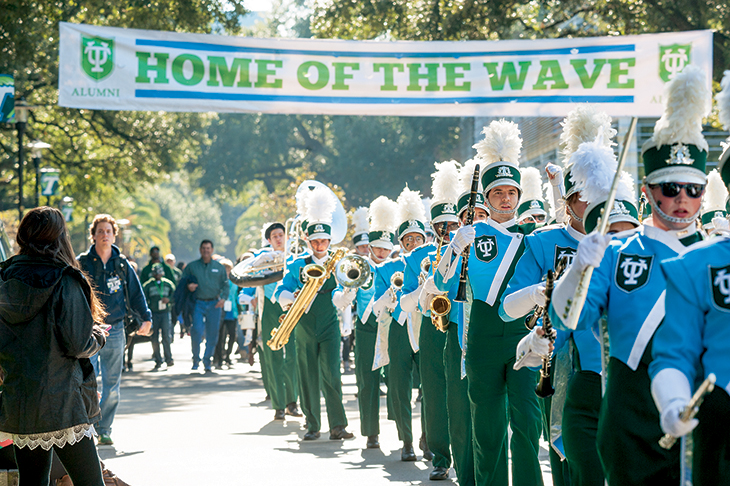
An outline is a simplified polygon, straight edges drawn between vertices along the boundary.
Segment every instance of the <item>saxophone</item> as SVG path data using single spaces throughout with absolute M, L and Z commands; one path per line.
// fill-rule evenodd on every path
M 318 292 L 333 272 L 338 262 L 348 251 L 343 248 L 339 248 L 334 253 L 324 265 L 325 266 L 313 263 L 304 267 L 304 273 L 306 277 L 306 282 L 288 311 L 280 317 L 280 326 L 272 330 L 271 337 L 267 342 L 268 347 L 275 351 L 279 350 L 287 344 L 292 333 L 296 325 L 316 297 Z
M 428 306 L 431 313 L 431 320 L 433 325 L 440 331 L 445 333 L 449 326 L 449 319 L 451 308 L 451 300 L 445 295 L 435 295 Z M 432 266 L 434 270 L 438 268 L 442 256 L 441 251 L 446 235 L 445 234 L 448 223 L 444 221 L 443 225 L 442 236 L 437 247 L 435 260 Z

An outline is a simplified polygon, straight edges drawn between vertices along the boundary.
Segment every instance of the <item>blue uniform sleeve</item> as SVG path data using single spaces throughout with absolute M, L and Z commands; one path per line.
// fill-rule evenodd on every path
M 301 265 L 296 259 L 290 263 L 286 265 L 285 272 L 282 280 L 278 283 L 274 292 L 274 296 L 278 302 L 282 291 L 286 290 L 292 293 L 296 292 L 300 288 L 301 284 L 299 278 L 299 270 Z
M 434 269 L 434 282 L 436 286 L 440 291 L 447 292 L 455 285 L 455 281 L 458 284 L 460 276 L 462 263 L 463 259 L 460 254 L 456 255 L 451 254 L 453 263 L 453 259 L 457 259 L 456 265 L 457 265 L 453 276 L 448 280 L 444 280 L 444 276 L 442 274 L 438 269 Z M 470 251 L 473 252 L 473 244 Z M 444 255 L 444 259 L 448 256 Z
M 381 264 L 375 267 L 374 299 L 377 300 L 387 291 L 390 286 L 390 282 L 389 279 L 390 275 L 385 266 Z
M 128 263 L 122 263 L 127 265 L 127 285 L 130 302 L 130 308 L 138 313 L 141 318 L 145 321 L 151 321 L 152 317 L 152 313 L 148 307 L 142 288 L 141 284 L 137 275 L 134 271 L 132 271 Z
M 609 293 L 616 251 L 620 246 L 621 242 L 616 240 L 609 245 L 605 252 L 600 266 L 594 269 L 590 283 L 585 303 L 581 312 L 578 322 L 576 330 L 591 329 L 608 307 Z M 565 325 L 562 320 L 565 309 L 555 309 L 551 303 L 549 310 L 551 319 L 555 328 L 570 331 Z
M 501 298 L 498 312 L 500 317 L 506 322 L 517 320 L 507 315 L 504 309 L 503 302 L 506 296 L 540 282 L 548 269 L 543 268 L 542 264 L 544 260 L 541 256 L 538 257 L 535 252 L 542 253 L 540 244 L 530 245 L 535 236 L 528 236 L 525 240 L 525 249 L 516 266 L 513 275 L 508 284 Z
M 402 291 L 405 295 L 414 291 L 418 288 L 418 277 L 420 273 L 420 262 L 416 262 L 417 257 L 420 253 L 415 250 L 410 254 L 403 258 L 404 264 L 404 281 Z
M 662 370 L 668 368 L 678 369 L 686 375 L 691 385 L 695 381 L 700 363 L 700 358 L 704 347 L 702 342 L 705 319 L 705 300 L 698 297 L 696 285 L 691 284 L 698 279 L 684 267 L 684 260 L 680 257 L 662 261 L 660 266 L 666 280 L 665 319 L 654 335 L 652 349 L 653 359 L 649 368 L 651 379 Z

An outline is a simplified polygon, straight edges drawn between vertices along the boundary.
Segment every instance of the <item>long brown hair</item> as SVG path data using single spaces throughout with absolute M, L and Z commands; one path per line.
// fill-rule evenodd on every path
M 23 218 L 18 228 L 16 240 L 20 248 L 19 254 L 23 255 L 47 257 L 64 266 L 71 266 L 81 271 L 80 266 L 76 260 L 64 218 L 61 212 L 54 208 L 43 206 L 28 211 Z M 92 288 L 90 306 L 94 322 L 101 323 L 107 314 L 93 287 L 92 280 L 82 271 L 87 280 Z

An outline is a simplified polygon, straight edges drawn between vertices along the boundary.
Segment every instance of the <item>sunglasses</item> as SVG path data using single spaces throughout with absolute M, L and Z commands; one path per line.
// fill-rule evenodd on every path
M 687 196 L 694 199 L 699 198 L 703 195 L 706 186 L 702 184 L 688 183 L 683 184 L 671 182 L 650 185 L 650 187 L 660 187 L 662 195 L 665 197 L 672 198 L 677 196 L 684 187 Z

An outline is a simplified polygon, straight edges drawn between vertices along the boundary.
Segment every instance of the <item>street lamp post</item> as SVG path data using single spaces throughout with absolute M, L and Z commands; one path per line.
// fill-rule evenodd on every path
M 47 149 L 52 146 L 47 143 L 43 142 L 39 140 L 36 140 L 29 144 L 29 148 L 31 148 L 33 161 L 34 161 L 35 173 L 35 207 L 40 206 L 40 170 L 42 151 L 43 149 Z
M 18 191 L 18 201 L 19 221 L 22 220 L 23 214 L 23 181 L 24 165 L 23 142 L 23 137 L 25 133 L 30 111 L 37 107 L 27 104 L 22 98 L 14 104 L 15 117 L 16 121 L 15 123 L 18 136 L 18 182 L 19 186 Z

